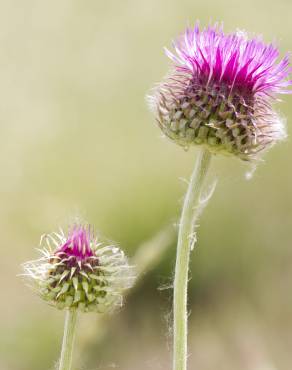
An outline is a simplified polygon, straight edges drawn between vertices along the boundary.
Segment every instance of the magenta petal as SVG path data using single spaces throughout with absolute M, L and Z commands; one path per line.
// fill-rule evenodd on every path
M 69 233 L 68 237 L 65 243 L 56 250 L 55 254 L 64 253 L 68 256 L 73 256 L 80 260 L 82 260 L 92 256 L 94 254 L 90 246 L 90 241 L 92 236 L 91 234 L 90 227 L 75 225 Z
M 279 52 L 277 47 L 271 43 L 267 45 L 258 37 L 249 40 L 242 33 L 228 34 L 224 34 L 221 27 L 220 28 L 216 25 L 200 30 L 198 24 L 193 29 L 189 28 L 184 33 L 174 44 L 175 53 L 171 53 L 169 50 L 165 51 L 175 64 L 178 69 L 182 67 L 188 69 L 193 75 L 209 81 L 218 82 L 222 80 L 228 85 L 235 89 L 240 89 L 257 93 L 265 94 L 271 96 L 277 93 L 287 93 L 287 86 L 291 86 L 291 82 L 288 78 L 291 71 L 289 65 L 289 59 L 286 55 L 282 60 L 278 61 Z

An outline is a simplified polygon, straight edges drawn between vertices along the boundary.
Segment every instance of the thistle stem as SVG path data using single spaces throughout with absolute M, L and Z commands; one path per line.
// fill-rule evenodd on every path
M 200 210 L 200 197 L 204 182 L 210 162 L 211 156 L 210 152 L 206 149 L 202 149 L 199 154 L 195 166 L 184 201 L 179 228 L 176 263 L 175 270 L 174 286 L 173 317 L 174 322 L 173 357 L 173 370 L 187 370 L 187 320 L 188 316 L 187 309 L 187 296 L 189 263 L 191 246 L 194 230 L 196 220 L 199 216 Z
M 71 370 L 72 359 L 74 340 L 77 315 L 77 310 L 75 309 L 68 309 L 66 313 L 65 322 L 64 332 L 62 346 L 60 361 L 59 366 L 59 370 Z

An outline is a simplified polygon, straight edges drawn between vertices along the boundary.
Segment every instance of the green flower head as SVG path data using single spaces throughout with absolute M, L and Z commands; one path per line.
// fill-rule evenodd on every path
M 116 307 L 122 305 L 122 292 L 131 287 L 134 279 L 133 268 L 129 266 L 127 258 L 119 247 L 99 241 L 94 235 L 90 226 L 74 225 L 69 231 L 67 236 L 62 232 L 45 235 L 41 238 L 41 252 L 43 256 L 39 259 L 24 264 L 25 275 L 29 277 L 40 296 L 46 301 L 60 309 L 69 308 L 76 308 L 84 312 L 92 311 L 99 312 L 111 311 Z

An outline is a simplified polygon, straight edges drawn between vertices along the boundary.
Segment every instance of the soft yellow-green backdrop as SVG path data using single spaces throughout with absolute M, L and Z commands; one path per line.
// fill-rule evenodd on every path
M 195 149 L 185 152 L 161 137 L 146 106 L 145 93 L 166 73 L 169 63 L 162 50 L 187 25 L 192 25 L 198 18 L 204 26 L 210 21 L 223 21 L 226 31 L 245 29 L 253 33 L 261 33 L 267 41 L 277 41 L 283 53 L 292 48 L 292 2 L 288 0 L 205 1 L 135 0 L 51 0 L 2 0 L 0 4 L 0 164 L 1 168 L 0 197 L 1 246 L 0 271 L 1 292 L 0 317 L 0 370 L 39 370 L 52 369 L 58 357 L 63 327 L 63 313 L 50 308 L 24 286 L 19 274 L 21 262 L 35 257 L 40 235 L 65 225 L 77 216 L 87 220 L 108 237 L 118 241 L 132 257 L 138 245 L 178 216 L 186 184 L 180 179 L 189 177 L 197 153 Z M 290 139 L 268 153 L 251 181 L 246 181 L 243 174 L 250 169 L 234 159 L 217 158 L 213 161 L 212 173 L 220 178 L 215 195 L 201 218 L 198 245 L 192 256 L 192 278 L 190 288 L 190 369 L 215 370 L 287 370 L 291 369 L 292 319 L 291 285 L 292 281 L 292 178 L 291 169 L 292 143 Z M 105 322 L 98 324 L 94 315 L 83 315 L 80 321 L 75 362 L 78 370 L 96 370 L 117 368 L 123 370 L 170 370 L 171 358 L 170 344 L 171 286 L 175 250 L 173 246 L 156 268 L 147 274 L 129 297 L 123 310 Z M 291 97 L 285 97 L 279 108 L 287 117 L 289 131 L 292 124 Z

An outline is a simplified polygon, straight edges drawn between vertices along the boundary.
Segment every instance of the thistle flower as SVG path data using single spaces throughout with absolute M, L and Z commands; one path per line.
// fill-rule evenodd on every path
M 187 148 L 191 145 L 205 145 L 212 153 L 219 153 L 232 154 L 244 160 L 250 161 L 259 157 L 261 153 L 286 136 L 285 127 L 282 120 L 272 107 L 277 93 L 289 93 L 288 89 L 292 82 L 288 79 L 290 71 L 288 55 L 278 62 L 279 50 L 272 44 L 267 45 L 258 37 L 249 40 L 244 32 L 229 34 L 224 34 L 222 28 L 216 25 L 200 30 L 198 24 L 192 29 L 187 29 L 174 44 L 174 53 L 166 49 L 166 53 L 175 65 L 164 81 L 158 85 L 153 94 L 149 99 L 159 125 L 164 134 L 177 143 Z
M 41 238 L 41 252 L 43 256 L 37 260 L 25 263 L 24 266 L 25 274 L 32 280 L 37 291 L 42 298 L 58 308 L 78 309 L 84 312 L 90 311 L 103 312 L 111 310 L 115 307 L 122 305 L 122 292 L 131 286 L 134 278 L 132 267 L 128 265 L 128 261 L 124 254 L 118 247 L 106 244 L 97 240 L 94 236 L 89 226 L 75 225 L 70 229 L 67 238 L 63 231 L 46 235 Z

